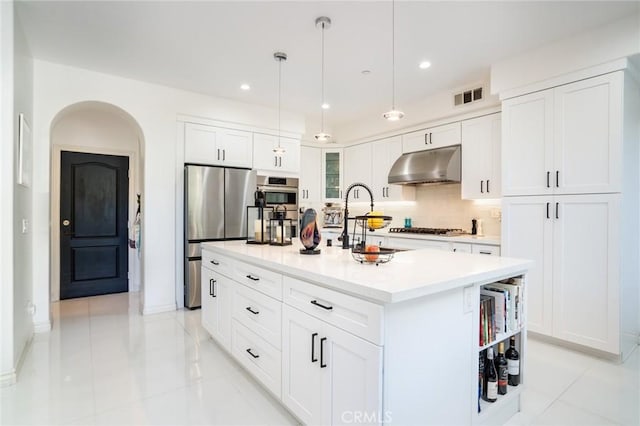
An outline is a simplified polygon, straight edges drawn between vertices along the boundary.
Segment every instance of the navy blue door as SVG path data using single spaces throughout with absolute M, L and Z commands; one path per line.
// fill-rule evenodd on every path
M 128 291 L 128 258 L 127 247 L 128 227 L 127 222 L 128 200 L 128 157 L 62 151 L 61 156 L 61 192 L 60 219 L 61 249 L 60 253 L 61 265 L 60 297 L 65 299 Z

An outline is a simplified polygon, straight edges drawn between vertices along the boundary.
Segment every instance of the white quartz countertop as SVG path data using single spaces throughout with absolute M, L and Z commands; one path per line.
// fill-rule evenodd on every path
M 484 244 L 498 246 L 502 245 L 500 236 L 491 236 L 485 235 L 481 236 L 473 235 L 446 236 L 427 234 L 420 234 L 396 232 L 389 232 L 388 229 L 381 229 L 373 232 L 369 232 L 367 236 L 378 237 L 388 237 L 408 239 L 454 242 L 458 242 L 472 244 Z M 331 233 L 342 234 L 342 228 L 321 228 L 321 233 Z M 352 231 L 350 227 L 350 236 Z
M 243 241 L 227 241 L 202 243 L 202 249 L 228 256 L 234 259 L 262 267 L 296 278 L 382 304 L 399 302 L 418 298 L 465 286 L 487 283 L 526 272 L 534 264 L 528 260 L 443 251 L 434 249 L 421 249 L 395 253 L 394 258 L 389 262 L 381 265 L 359 263 L 354 260 L 349 250 L 344 250 L 339 247 L 321 247 L 321 255 L 303 255 L 298 252 L 302 246 L 296 238 L 293 245 L 281 247 L 277 246 L 247 244 Z

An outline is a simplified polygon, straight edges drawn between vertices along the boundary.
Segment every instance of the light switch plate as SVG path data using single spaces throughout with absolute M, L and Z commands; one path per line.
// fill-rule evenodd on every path
M 473 304 L 474 299 L 473 294 L 474 296 L 474 290 L 473 286 L 468 286 L 463 288 L 463 313 L 468 313 L 473 311 L 474 303 Z
M 26 219 L 22 219 L 22 234 L 26 234 L 28 230 L 28 220 Z

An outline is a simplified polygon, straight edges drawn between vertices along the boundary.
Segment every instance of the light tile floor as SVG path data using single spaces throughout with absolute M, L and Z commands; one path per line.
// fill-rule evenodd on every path
M 200 324 L 200 311 L 181 311 L 145 316 L 138 315 L 138 294 L 127 293 L 64 301 L 53 304 L 54 327 L 50 333 L 37 334 L 28 352 L 17 385 L 1 389 L 0 425 L 36 424 L 99 425 L 240 425 L 244 424 L 288 425 L 298 423 L 274 398 L 253 381 L 229 356 L 210 340 Z M 527 363 L 527 387 L 523 394 L 523 409 L 509 421 L 509 425 L 640 425 L 640 350 L 636 350 L 625 364 L 618 365 L 530 339 Z

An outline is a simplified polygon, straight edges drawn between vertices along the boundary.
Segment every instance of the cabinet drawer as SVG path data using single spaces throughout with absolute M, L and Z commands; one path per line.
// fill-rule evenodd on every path
M 226 276 L 233 279 L 233 260 L 223 255 L 220 255 L 216 253 L 205 250 L 202 250 L 202 267 L 209 269 Z
M 487 255 L 489 255 L 500 256 L 500 247 L 498 246 L 478 244 L 472 244 L 472 253 Z
M 378 345 L 383 345 L 383 307 L 379 305 L 328 289 L 285 276 L 283 286 L 285 303 L 295 307 L 309 314 Z
M 451 242 L 451 247 L 453 252 L 472 253 L 472 245 L 470 244 L 453 242 L 452 244 Z
M 281 329 L 282 303 L 252 289 L 241 285 L 237 285 L 234 301 L 233 312 L 233 318 L 263 338 L 279 350 L 281 347 Z
M 282 300 L 282 275 L 278 273 L 264 269 L 260 267 L 238 262 L 234 268 L 234 280 L 278 300 Z
M 280 351 L 276 349 L 259 336 L 235 320 L 232 321 L 232 354 L 253 376 L 261 382 L 275 395 L 279 398 L 281 397 L 281 372 L 282 356 Z

